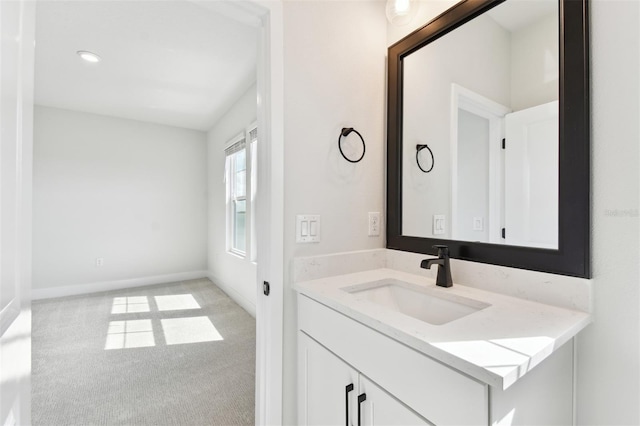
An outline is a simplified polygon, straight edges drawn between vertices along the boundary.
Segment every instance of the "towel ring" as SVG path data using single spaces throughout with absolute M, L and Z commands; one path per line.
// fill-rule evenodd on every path
M 432 150 L 425 144 L 417 144 L 416 147 L 417 151 L 416 152 L 416 162 L 420 170 L 425 173 L 428 173 L 432 171 L 435 163 L 434 156 Z M 431 166 L 428 170 L 426 170 L 421 166 L 419 158 L 419 153 L 424 149 L 428 150 L 431 156 L 432 161 Z
M 352 163 L 356 163 L 362 160 L 365 154 L 366 149 L 366 145 L 364 140 L 361 134 L 356 130 L 352 128 L 342 128 L 338 140 L 338 144 L 339 150 L 341 154 L 348 162 Z M 352 132 L 356 133 L 359 137 L 362 142 L 363 150 L 362 155 L 356 160 L 351 159 L 346 156 L 343 151 L 341 145 L 341 141 L 342 137 L 346 137 Z

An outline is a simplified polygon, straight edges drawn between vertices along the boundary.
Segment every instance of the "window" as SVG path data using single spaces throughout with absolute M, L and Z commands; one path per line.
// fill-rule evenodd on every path
M 247 229 L 246 225 L 247 207 L 247 193 L 246 176 L 247 172 L 246 149 L 246 141 L 244 136 L 235 138 L 232 142 L 229 147 L 225 150 L 227 175 L 226 174 L 227 186 L 227 210 L 228 250 L 242 256 L 246 256 Z
M 252 213 L 255 202 L 257 183 L 256 167 L 257 159 L 257 128 L 254 123 L 247 130 L 246 134 L 239 135 L 228 143 L 225 150 L 226 162 L 225 179 L 227 183 L 227 250 L 237 255 L 248 258 L 252 261 L 256 261 L 256 234 L 255 217 Z

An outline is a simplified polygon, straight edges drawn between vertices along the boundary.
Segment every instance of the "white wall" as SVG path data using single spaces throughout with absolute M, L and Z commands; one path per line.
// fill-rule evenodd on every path
M 591 16 L 592 196 L 592 248 L 594 304 L 594 323 L 578 336 L 577 393 L 577 424 L 608 425 L 640 425 L 640 254 L 638 212 L 640 202 L 639 147 L 640 131 L 637 118 L 640 114 L 640 3 L 636 1 L 614 0 L 594 0 L 590 2 Z M 420 14 L 422 24 L 443 11 L 454 2 L 439 1 L 432 4 L 422 2 Z M 387 36 L 390 44 L 422 25 L 414 20 L 407 28 L 389 27 Z
M 291 261 L 293 257 L 372 248 L 384 247 L 384 225 L 380 237 L 369 237 L 367 229 L 368 212 L 381 212 L 384 219 L 384 145 L 386 21 L 383 2 L 302 1 L 298 2 L 284 2 L 284 58 L 285 82 L 284 103 L 285 207 L 284 226 L 285 230 L 284 357 L 284 424 L 296 424 L 296 311 L 295 294 L 291 287 Z M 351 164 L 341 157 L 336 144 L 341 127 L 353 127 L 362 134 L 367 143 L 366 154 L 361 163 Z M 295 214 L 321 214 L 321 243 L 295 244 Z
M 241 305 L 250 313 L 255 316 L 257 295 L 256 284 L 257 277 L 256 264 L 247 259 L 228 253 L 226 246 L 226 186 L 224 182 L 225 162 L 224 148 L 227 142 L 240 133 L 244 132 L 249 125 L 257 120 L 257 92 L 255 84 L 246 93 L 242 95 L 230 109 L 207 134 L 208 160 L 209 201 L 208 230 L 208 269 L 210 279 Z
M 139 279 L 132 284 L 145 284 L 149 277 L 165 277 L 164 281 L 205 275 L 207 242 L 206 237 L 207 221 L 206 138 L 203 132 L 53 108 L 36 107 L 34 129 L 34 211 L 33 281 L 34 293 L 45 297 L 87 291 L 105 290 L 111 287 L 132 285 L 131 279 Z M 104 266 L 97 268 L 94 260 L 99 257 L 104 258 Z
M 640 233 L 638 213 L 640 184 L 639 166 L 640 66 L 640 3 L 636 1 L 614 0 L 594 0 L 591 5 L 592 203 L 592 250 L 594 293 L 594 323 L 579 336 L 578 369 L 578 425 L 640 425 L 640 252 L 639 243 Z
M 513 111 L 517 111 L 557 100 L 559 95 L 559 39 L 558 18 L 557 14 L 553 14 L 511 34 L 511 95 L 510 106 Z

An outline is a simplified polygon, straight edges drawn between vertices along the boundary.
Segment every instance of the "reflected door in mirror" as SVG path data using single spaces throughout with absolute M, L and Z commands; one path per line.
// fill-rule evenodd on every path
M 550 103 L 508 114 L 505 121 L 506 144 L 505 157 L 505 243 L 512 245 L 547 248 L 558 248 L 558 102 Z

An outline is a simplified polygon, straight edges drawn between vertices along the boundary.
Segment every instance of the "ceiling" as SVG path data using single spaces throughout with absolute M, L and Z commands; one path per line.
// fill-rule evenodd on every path
M 539 20 L 552 14 L 558 15 L 558 0 L 509 0 L 493 8 L 487 12 L 497 23 L 510 32 L 514 32 L 524 28 Z
M 39 1 L 37 7 L 35 98 L 36 104 L 206 131 L 210 129 L 229 108 L 256 80 L 258 28 L 231 18 L 229 13 L 217 13 L 214 8 L 187 1 Z M 91 51 L 101 56 L 102 61 L 96 64 L 86 63 L 75 53 L 79 50 Z

